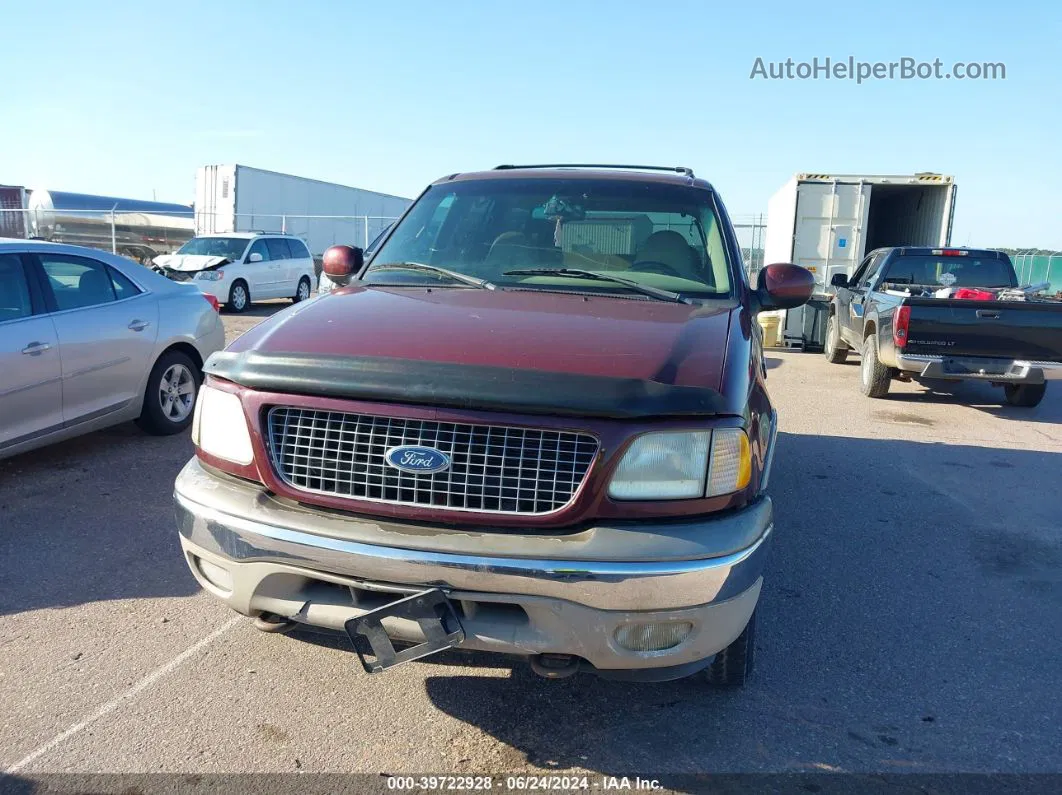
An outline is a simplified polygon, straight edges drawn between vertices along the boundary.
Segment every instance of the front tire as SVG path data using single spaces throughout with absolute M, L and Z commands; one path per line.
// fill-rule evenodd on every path
M 293 303 L 298 303 L 309 299 L 311 292 L 311 283 L 308 277 L 304 276 L 299 280 L 296 292 L 292 299 Z
M 751 675 L 753 669 L 756 614 L 754 609 L 747 625 L 737 639 L 717 654 L 706 672 L 708 681 L 711 685 L 725 687 L 742 687 Z
M 861 374 L 861 390 L 865 396 L 872 398 L 884 398 L 888 393 L 891 381 L 891 372 L 889 368 L 881 364 L 878 358 L 878 349 L 876 336 L 872 333 L 864 342 L 862 351 Z
M 229 297 L 226 303 L 227 308 L 234 313 L 241 313 L 245 311 L 249 308 L 251 302 L 248 288 L 246 283 L 242 279 L 235 281 L 230 290 Z
M 1005 401 L 1010 405 L 1020 407 L 1031 408 L 1037 406 L 1042 400 L 1046 392 L 1046 383 L 1040 384 L 1004 384 Z
M 171 435 L 179 433 L 188 428 L 193 419 L 194 407 L 202 377 L 199 369 L 189 356 L 179 351 L 172 350 L 163 354 L 155 364 L 149 376 L 141 414 L 136 423 L 144 430 L 151 435 Z
M 835 315 L 830 315 L 827 323 L 825 344 L 824 345 L 824 355 L 828 362 L 836 364 L 844 363 L 847 359 L 849 348 L 840 338 Z

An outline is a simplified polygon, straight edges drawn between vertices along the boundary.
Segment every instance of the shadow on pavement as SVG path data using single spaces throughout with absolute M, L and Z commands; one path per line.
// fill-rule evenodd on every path
M 535 767 L 636 774 L 837 769 L 892 772 L 1060 770 L 1062 693 L 1057 686 L 1057 639 L 1062 633 L 1062 548 L 1055 494 L 1061 455 L 970 446 L 782 434 L 772 487 L 777 525 L 759 616 L 756 676 L 742 691 L 715 691 L 697 677 L 658 685 L 609 682 L 581 674 L 563 681 L 541 680 L 523 663 L 502 674 L 430 670 L 424 685 L 430 700 L 443 712 L 482 729 Z M 431 657 L 417 665 L 436 668 Z
M 171 499 L 176 474 L 193 453 L 189 436 L 155 437 L 144 434 L 131 422 L 0 461 L 0 615 L 116 599 L 192 595 L 200 590 L 183 561 L 177 537 Z
M 909 403 L 913 409 L 919 402 L 946 404 L 966 405 L 988 414 L 1008 420 L 1044 423 L 1062 423 L 1062 382 L 1049 383 L 1044 398 L 1038 406 L 1031 408 L 1014 407 L 1006 403 L 1002 387 L 994 387 L 987 383 L 966 381 L 962 382 L 928 382 L 914 385 L 923 391 L 915 394 L 893 392 L 888 395 L 887 400 L 899 403 Z

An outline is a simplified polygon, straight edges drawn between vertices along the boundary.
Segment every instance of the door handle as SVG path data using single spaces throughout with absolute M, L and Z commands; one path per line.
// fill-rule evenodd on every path
M 992 310 L 980 309 L 976 311 L 976 316 L 980 318 L 987 319 L 999 319 L 1001 313 L 997 310 Z
M 51 344 L 40 342 L 33 342 L 22 349 L 21 353 L 27 355 L 39 355 L 51 348 Z
M 147 321 L 138 320 L 134 320 L 128 324 L 128 328 L 133 331 L 138 332 L 142 331 L 147 328 L 151 324 Z

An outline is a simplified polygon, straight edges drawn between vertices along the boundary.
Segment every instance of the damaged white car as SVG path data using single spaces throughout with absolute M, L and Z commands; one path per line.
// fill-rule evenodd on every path
M 296 302 L 310 298 L 315 274 L 314 263 L 306 244 L 297 237 L 282 234 L 226 233 L 198 236 L 188 241 L 175 254 L 156 256 L 153 261 L 153 269 L 175 281 L 192 281 L 202 292 L 212 295 L 232 312 L 244 312 L 254 300 L 289 298 Z

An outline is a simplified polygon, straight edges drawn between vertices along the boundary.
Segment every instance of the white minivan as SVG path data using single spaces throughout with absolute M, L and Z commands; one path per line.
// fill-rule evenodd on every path
M 237 313 L 245 311 L 254 299 L 289 298 L 296 302 L 310 298 L 315 275 L 314 262 L 305 242 L 295 236 L 276 233 L 234 232 L 197 236 L 186 243 L 174 254 L 154 257 L 154 269 L 175 281 L 192 281 L 202 292 L 212 295 L 230 310 Z

